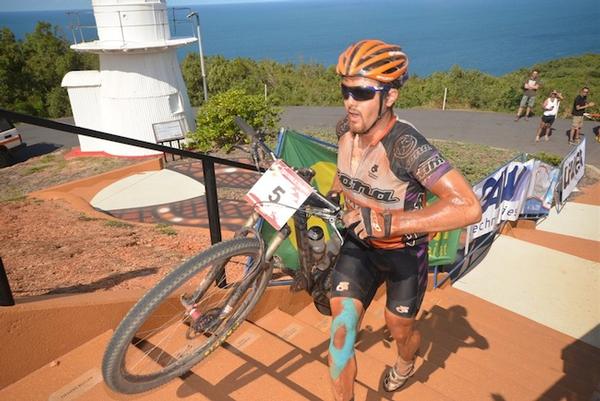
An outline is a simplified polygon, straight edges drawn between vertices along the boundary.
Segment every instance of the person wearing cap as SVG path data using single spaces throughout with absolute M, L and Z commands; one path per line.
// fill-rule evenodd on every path
M 587 108 L 595 106 L 595 102 L 588 102 L 587 97 L 589 93 L 589 88 L 584 86 L 574 100 L 572 111 L 572 125 L 569 134 L 569 144 L 572 145 L 579 143 L 580 139 L 580 134 L 583 123 L 584 115 Z
M 408 76 L 408 58 L 399 46 L 376 40 L 363 40 L 349 46 L 339 57 L 336 71 L 341 77 L 341 92 L 346 113 L 345 118 L 337 124 L 338 148 L 337 172 L 333 192 L 344 195 L 346 237 L 333 273 L 330 303 L 332 312 L 328 361 L 335 401 L 353 400 L 353 384 L 357 371 L 354 348 L 361 320 L 381 283 L 386 282 L 385 322 L 397 345 L 397 356 L 394 365 L 384 372 L 383 387 L 386 391 L 397 391 L 415 371 L 415 356 L 420 343 L 420 333 L 415 327 L 415 319 L 426 291 L 428 276 L 428 239 L 433 233 L 466 226 L 482 219 L 480 203 L 468 182 L 412 124 L 395 115 L 393 107 Z M 426 191 L 431 191 L 438 199 L 435 203 L 426 204 Z
M 548 141 L 551 129 L 551 127 L 555 120 L 559 109 L 560 103 L 563 99 L 562 95 L 559 91 L 553 90 L 548 98 L 544 101 L 543 106 L 543 113 L 541 117 L 541 121 L 536 134 L 535 141 L 539 142 L 542 135 L 546 141 Z

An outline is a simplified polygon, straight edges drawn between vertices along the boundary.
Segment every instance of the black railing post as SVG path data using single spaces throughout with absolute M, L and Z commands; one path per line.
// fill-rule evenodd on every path
M 14 299 L 12 294 L 8 280 L 2 261 L 0 256 L 0 306 L 11 306 L 15 305 Z
M 206 202 L 207 210 L 211 241 L 212 245 L 222 241 L 219 211 L 217 189 L 214 166 L 214 161 L 204 159 L 202 163 L 205 189 L 206 193 Z
M 221 241 L 221 232 L 216 181 L 213 161 L 204 159 L 202 162 L 206 198 L 206 202 L 209 225 L 210 235 L 212 244 L 215 244 Z M 223 270 L 218 275 L 215 280 L 215 282 L 220 288 L 224 288 L 227 284 L 226 282 L 225 271 Z

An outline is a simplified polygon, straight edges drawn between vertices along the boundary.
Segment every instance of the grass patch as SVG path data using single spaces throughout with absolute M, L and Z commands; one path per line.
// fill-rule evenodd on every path
M 80 213 L 79 217 L 78 215 L 78 220 L 83 221 L 95 221 L 99 219 L 97 218 L 96 218 L 88 216 L 84 213 Z
M 19 202 L 24 200 L 28 197 L 22 194 L 18 194 L 11 197 L 10 195 L 9 197 L 0 199 L 0 201 L 5 202 Z
M 44 170 L 51 166 L 48 164 L 40 164 L 42 165 L 37 165 L 29 168 L 24 171 L 23 174 L 25 176 L 31 175 Z
M 155 225 L 155 229 L 160 233 L 169 236 L 173 236 L 177 235 L 177 232 L 170 224 L 166 223 L 159 223 Z
M 530 158 L 534 158 L 553 166 L 558 167 L 562 161 L 563 160 L 562 156 L 557 155 L 555 154 L 543 152 L 540 152 L 530 155 Z
M 517 151 L 497 148 L 476 144 L 472 144 L 441 140 L 433 140 L 431 141 L 452 164 L 453 166 L 459 170 L 472 185 L 477 183 L 506 163 L 517 156 L 521 153 Z
M 43 163 L 47 163 L 54 162 L 56 159 L 56 155 L 52 154 L 48 154 L 40 157 L 39 161 Z
M 116 220 L 107 220 L 104 224 L 105 226 L 115 228 L 129 228 L 133 227 L 133 225 L 128 223 Z

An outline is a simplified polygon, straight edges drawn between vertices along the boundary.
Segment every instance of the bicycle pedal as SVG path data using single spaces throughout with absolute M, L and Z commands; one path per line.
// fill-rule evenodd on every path
M 293 281 L 292 285 L 291 283 L 290 290 L 293 292 L 297 292 L 305 290 L 308 288 L 308 281 L 305 276 L 300 273 L 298 273 L 294 276 Z

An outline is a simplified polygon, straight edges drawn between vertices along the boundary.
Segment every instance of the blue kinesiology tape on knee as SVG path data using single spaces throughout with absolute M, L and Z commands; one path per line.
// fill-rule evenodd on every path
M 352 358 L 354 354 L 354 345 L 356 338 L 356 328 L 358 321 L 358 314 L 355 305 L 351 299 L 344 299 L 342 302 L 342 312 L 332 321 L 331 330 L 331 336 L 329 348 L 331 359 L 330 374 L 333 380 L 336 380 Z M 344 342 L 341 348 L 337 348 L 334 344 L 334 337 L 337 330 L 343 327 L 345 328 L 345 337 Z

